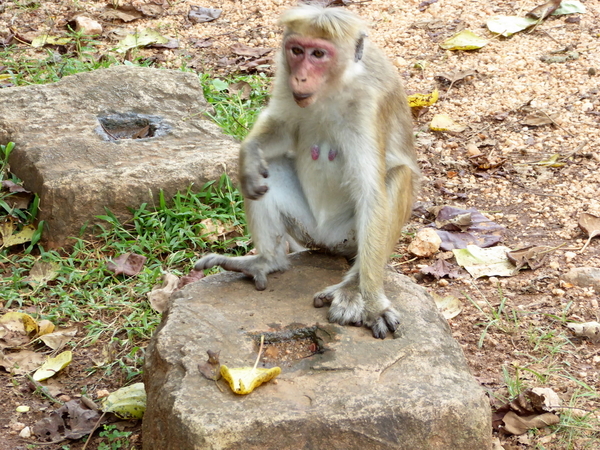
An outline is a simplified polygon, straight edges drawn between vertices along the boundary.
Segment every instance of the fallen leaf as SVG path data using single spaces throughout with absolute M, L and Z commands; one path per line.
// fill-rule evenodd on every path
M 52 358 L 48 358 L 46 362 L 33 374 L 32 378 L 36 381 L 42 381 L 47 379 L 53 376 L 61 370 L 66 367 L 71 363 L 72 359 L 72 351 L 65 351 L 56 356 Z
M 61 348 L 73 338 L 77 334 L 78 330 L 77 328 L 66 328 L 40 336 L 40 340 L 44 342 L 46 345 L 54 350 L 57 350 Z
M 152 308 L 159 313 L 163 313 L 168 307 L 171 296 L 172 293 L 178 289 L 179 277 L 173 274 L 167 272 L 162 275 L 163 284 L 159 287 L 154 287 L 151 292 L 147 293 L 147 296 Z
M 4 368 L 6 371 L 15 375 L 20 375 L 34 371 L 42 365 L 46 359 L 44 355 L 28 350 L 19 350 L 21 351 L 6 353 L 0 352 L 0 366 Z
M 488 44 L 488 40 L 477 35 L 468 29 L 465 29 L 439 44 L 442 49 L 449 50 L 474 50 L 479 49 Z
M 600 235 L 600 217 L 587 213 L 581 213 L 579 217 L 578 226 L 589 236 L 588 239 L 580 251 L 581 254 L 589 244 L 592 238 Z
M 23 281 L 33 286 L 45 285 L 49 281 L 55 279 L 58 275 L 58 271 L 59 267 L 57 264 L 50 262 L 45 262 L 37 260 L 30 270 L 29 275 L 23 279 Z
M 443 251 L 447 251 L 461 248 L 465 248 L 469 245 L 475 245 L 482 248 L 490 247 L 499 243 L 502 239 L 506 229 L 502 226 L 489 219 L 476 209 L 472 208 L 468 209 L 464 209 L 448 206 L 444 206 L 440 208 L 434 208 L 436 232 L 442 240 L 440 247 Z
M 45 319 L 40 321 L 39 320 L 38 325 L 39 329 L 37 335 L 38 337 L 41 336 L 52 333 L 54 331 L 55 327 L 55 325 L 50 321 Z
M 244 395 L 251 393 L 254 389 L 262 384 L 267 382 L 279 375 L 282 370 L 278 367 L 274 367 L 269 369 L 263 368 L 243 367 L 245 368 L 234 368 L 230 369 L 223 364 L 220 369 L 221 374 L 223 377 L 229 384 L 233 392 L 237 394 Z
M 548 114 L 542 111 L 535 111 L 524 118 L 521 122 L 522 124 L 530 126 L 541 126 L 555 123 L 559 116 L 558 114 Z
M 564 63 L 573 60 L 577 60 L 580 56 L 578 52 L 568 52 L 564 54 L 560 54 L 542 55 L 540 58 L 541 61 L 548 64 L 559 63 Z
M 519 269 L 523 268 L 526 264 L 531 270 L 535 270 L 543 266 L 547 255 L 548 248 L 544 246 L 530 246 L 524 248 L 508 252 L 507 255 L 510 261 Z
M 513 34 L 524 30 L 539 22 L 535 19 L 525 17 L 511 16 L 496 16 L 486 22 L 486 25 L 491 32 L 507 37 Z
M 504 430 L 510 434 L 519 435 L 526 433 L 529 429 L 537 429 L 544 428 L 548 426 L 557 424 L 561 421 L 558 416 L 552 413 L 545 413 L 537 415 L 521 416 L 510 410 L 503 418 L 504 424 Z
M 25 313 L 17 312 L 9 312 L 0 317 L 0 325 L 11 331 L 23 332 L 21 333 L 28 334 L 38 331 L 38 325 L 34 318 L 29 315 Z
M 32 193 L 26 189 L 22 186 L 10 180 L 3 180 L 2 183 L 2 187 L 6 189 L 11 193 Z
M 190 12 L 188 13 L 188 17 L 191 22 L 198 23 L 202 23 L 211 21 L 215 20 L 219 18 L 223 10 L 212 8 L 208 8 L 192 5 L 190 7 Z
M 121 388 L 113 392 L 102 400 L 102 411 L 106 412 L 110 412 L 125 420 L 136 419 L 142 419 L 146 408 L 146 402 L 147 398 L 143 382 L 134 384 Z
M 210 350 L 207 350 L 208 357 L 207 361 L 199 364 L 198 367 L 201 374 L 207 379 L 215 381 L 221 378 L 220 366 L 219 357 L 220 352 L 214 352 Z
M 112 261 L 107 262 L 107 269 L 116 275 L 123 274 L 127 276 L 135 276 L 141 271 L 147 258 L 145 256 L 132 253 L 126 253 L 121 255 Z
M 36 230 L 34 226 L 30 225 L 26 225 L 19 231 L 15 233 L 14 230 L 14 224 L 11 222 L 5 222 L 0 225 L 0 233 L 2 236 L 2 244 L 0 248 L 13 246 L 25 243 L 30 242 Z
M 556 9 L 551 15 L 566 15 L 578 13 L 586 13 L 586 8 L 580 1 L 576 0 L 562 0 L 562 1 L 558 9 Z
M 100 17 L 105 20 L 111 20 L 116 19 L 120 20 L 124 22 L 130 22 L 141 18 L 144 16 L 140 12 L 133 10 L 129 10 L 125 11 L 118 9 L 108 8 L 100 14 Z
M 124 39 L 120 41 L 115 50 L 120 53 L 124 53 L 133 48 L 146 46 L 152 44 L 160 43 L 165 44 L 170 40 L 163 36 L 156 31 L 150 29 L 146 29 L 135 33 L 127 35 Z
M 553 154 L 553 155 L 546 159 L 536 162 L 528 163 L 531 165 L 536 165 L 548 167 L 561 167 L 565 165 L 566 164 L 562 162 L 558 162 L 559 157 L 560 159 L 560 154 Z
M 463 267 L 470 273 L 473 278 L 479 278 L 483 276 L 513 276 L 520 270 L 511 263 L 506 254 L 510 249 L 506 247 L 500 246 L 489 248 L 481 248 L 470 244 L 466 249 L 458 249 L 452 250 L 456 259 L 458 264 Z
M 459 299 L 451 295 L 443 297 L 439 296 L 433 292 L 432 295 L 436 304 L 437 308 L 447 320 L 449 320 L 459 315 L 462 311 L 462 305 Z
M 424 94 L 420 93 L 412 94 L 408 96 L 408 100 L 410 108 L 418 108 L 430 106 L 434 104 L 438 101 L 439 97 L 439 93 L 438 89 L 434 89 L 434 91 L 428 94 Z
M 435 114 L 430 124 L 430 129 L 434 131 L 451 132 L 459 133 L 465 130 L 466 126 L 463 125 L 456 122 L 449 116 L 445 114 Z
M 100 418 L 100 413 L 95 409 L 91 409 L 80 399 L 69 401 L 55 411 L 52 411 L 49 416 L 42 419 L 35 423 L 32 428 L 33 433 L 41 440 L 46 442 L 51 441 L 54 443 L 67 439 L 77 440 L 91 433 L 96 427 Z
M 242 80 L 235 83 L 230 84 L 228 89 L 231 94 L 239 95 L 243 99 L 249 99 L 252 89 L 251 85 L 247 82 Z
M 526 17 L 530 17 L 538 20 L 542 20 L 546 18 L 554 12 L 560 5 L 562 0 L 551 0 L 538 6 L 526 14 Z
M 255 58 L 259 58 L 269 53 L 274 49 L 270 48 L 256 48 L 247 46 L 241 43 L 236 43 L 230 48 L 234 53 L 240 56 L 246 56 Z
M 179 280 L 177 287 L 179 289 L 183 288 L 186 285 L 198 281 L 203 278 L 204 278 L 204 271 L 202 270 L 191 270 L 188 275 L 181 277 Z
M 589 338 L 591 342 L 596 343 L 600 343 L 600 323 L 593 321 L 594 322 L 578 323 L 568 323 L 566 326 L 577 336 L 585 337 Z
M 559 408 L 561 406 L 562 402 L 560 398 L 556 392 L 550 388 L 535 387 L 530 390 L 532 392 L 528 395 L 534 404 L 535 409 L 539 411 L 552 412 Z
M 420 272 L 426 275 L 432 275 L 438 280 L 444 277 L 453 278 L 459 278 L 458 267 L 442 259 L 438 259 L 434 264 L 421 268 Z
M 476 75 L 477 72 L 474 70 L 468 69 L 470 70 L 459 71 L 450 73 L 444 72 L 438 74 L 433 77 L 437 80 L 450 85 L 450 87 L 456 83 L 463 80 L 468 77 Z
M 66 45 L 71 41 L 71 37 L 66 37 L 45 35 L 41 35 L 36 37 L 32 40 L 30 45 L 35 48 L 43 47 L 46 45 Z

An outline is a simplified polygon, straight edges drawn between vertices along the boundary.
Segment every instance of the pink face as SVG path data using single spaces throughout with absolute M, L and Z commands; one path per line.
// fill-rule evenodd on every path
M 326 86 L 329 74 L 335 63 L 336 55 L 336 49 L 331 42 L 323 39 L 304 37 L 292 36 L 285 41 L 284 49 L 286 57 L 290 70 L 289 84 L 296 103 L 303 108 L 312 104 L 316 99 L 320 91 Z

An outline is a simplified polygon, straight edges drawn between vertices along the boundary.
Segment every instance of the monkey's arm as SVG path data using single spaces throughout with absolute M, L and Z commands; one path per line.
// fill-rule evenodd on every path
M 249 134 L 241 144 L 239 159 L 239 177 L 241 189 L 244 197 L 253 200 L 259 199 L 269 190 L 263 179 L 268 178 L 268 160 L 276 157 L 285 155 L 291 148 L 291 138 L 286 138 L 287 128 L 283 122 L 272 117 L 268 108 L 260 116 Z

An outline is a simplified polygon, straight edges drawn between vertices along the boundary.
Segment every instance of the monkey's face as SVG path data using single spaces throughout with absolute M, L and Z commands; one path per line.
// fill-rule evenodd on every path
M 311 105 L 326 88 L 331 74 L 335 69 L 337 56 L 336 47 L 329 41 L 323 39 L 291 35 L 284 43 L 284 51 L 290 72 L 289 79 L 289 85 L 295 101 L 302 108 Z

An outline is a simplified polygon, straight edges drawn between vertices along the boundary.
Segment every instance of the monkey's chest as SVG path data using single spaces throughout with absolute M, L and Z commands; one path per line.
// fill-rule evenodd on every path
M 342 149 L 325 141 L 314 141 L 306 140 L 296 151 L 296 163 L 299 180 L 309 205 L 318 224 L 323 225 L 343 218 L 347 219 L 353 213 L 354 208 L 344 181 L 343 171 L 344 158 Z

